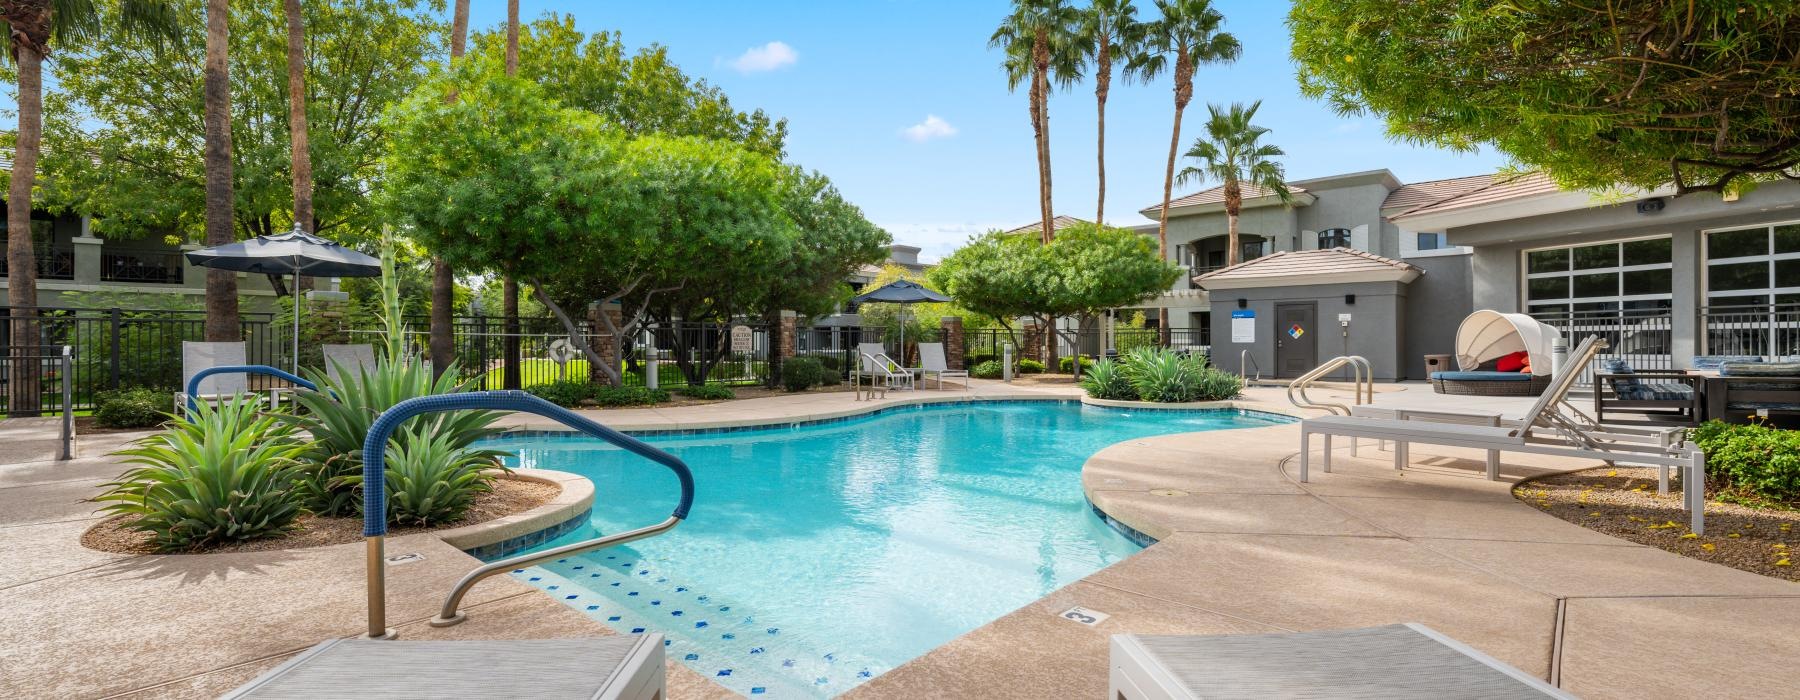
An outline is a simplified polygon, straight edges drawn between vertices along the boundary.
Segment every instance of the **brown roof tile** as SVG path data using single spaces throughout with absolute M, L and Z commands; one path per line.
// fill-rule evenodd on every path
M 1187 206 L 1222 203 L 1224 199 L 1224 189 L 1222 185 L 1174 199 L 1170 203 L 1171 208 Z M 1242 185 L 1241 190 L 1241 198 L 1247 200 L 1273 195 L 1272 190 L 1252 185 Z M 1306 193 L 1307 189 L 1289 184 L 1288 189 L 1291 194 L 1297 195 Z M 1159 202 L 1148 206 L 1145 210 L 1161 208 Z
M 1052 231 L 1059 231 L 1071 226 L 1091 223 L 1085 220 L 1069 216 L 1057 215 L 1052 220 Z M 1041 231 L 1041 220 L 1033 222 L 1004 232 L 1009 235 L 1037 231 Z
M 1285 251 L 1254 259 L 1205 274 L 1196 278 L 1199 282 L 1293 277 L 1315 274 L 1375 271 L 1416 271 L 1417 267 L 1404 262 L 1349 248 L 1334 248 L 1302 251 Z
M 1562 192 L 1562 188 L 1546 175 L 1539 173 L 1531 173 L 1513 177 L 1494 176 L 1493 182 L 1485 186 L 1471 190 L 1466 193 L 1414 208 L 1395 215 L 1390 218 L 1398 219 L 1493 204 L 1511 200 Z
M 1382 210 L 1409 210 L 1440 202 L 1492 184 L 1495 178 L 1493 174 L 1478 175 L 1406 184 L 1390 192 L 1382 205 Z

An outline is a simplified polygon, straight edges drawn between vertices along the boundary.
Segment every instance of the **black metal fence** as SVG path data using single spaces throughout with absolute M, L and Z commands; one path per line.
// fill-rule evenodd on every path
M 75 358 L 71 376 L 74 410 L 93 409 L 99 393 L 109 389 L 145 387 L 174 392 L 181 383 L 181 341 L 204 339 L 205 312 L 174 310 L 37 308 L 37 319 L 28 323 L 13 323 L 13 317 L 20 307 L 0 307 L 0 345 L 53 347 L 72 346 Z M 275 314 L 246 312 L 241 314 L 241 327 L 249 363 L 281 365 L 288 354 L 291 331 L 275 320 Z M 0 395 L 14 396 L 11 383 L 15 377 L 31 377 L 28 368 L 12 367 L 12 360 L 0 360 L 0 385 L 6 385 Z M 62 391 L 54 375 L 41 375 L 36 380 L 45 396 Z M 32 414 L 25 401 L 9 400 L 8 412 L 14 415 Z M 19 325 L 28 326 L 29 337 L 17 337 Z M 41 399 L 39 405 L 53 405 L 61 399 Z
M 1800 356 L 1800 303 L 1786 304 L 1713 306 L 1699 309 L 1698 323 L 1703 340 L 1699 354 L 1753 356 L 1776 358 Z
M 1115 356 L 1142 347 L 1164 347 L 1198 352 L 1210 347 L 1210 328 L 1173 328 L 1165 330 L 1154 328 L 1120 328 L 1112 330 L 1091 328 L 1079 331 L 1062 331 L 1058 333 L 1058 358 L 1080 353 L 1083 357 Z M 1024 333 L 1017 331 L 1010 333 L 1003 329 L 977 329 L 965 333 L 965 356 L 976 361 L 1000 358 L 1003 344 L 1014 343 L 1016 355 L 1024 352 L 1016 344 L 1025 342 Z

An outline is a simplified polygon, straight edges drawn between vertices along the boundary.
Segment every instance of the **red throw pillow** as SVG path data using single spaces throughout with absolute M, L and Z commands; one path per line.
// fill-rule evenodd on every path
M 1519 351 L 1497 358 L 1495 370 L 1501 372 L 1518 372 L 1529 363 L 1529 354 L 1525 351 Z

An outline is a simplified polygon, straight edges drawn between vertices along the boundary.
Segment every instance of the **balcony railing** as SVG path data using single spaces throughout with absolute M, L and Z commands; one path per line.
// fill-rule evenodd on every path
M 33 251 L 37 264 L 37 274 L 39 279 L 63 280 L 74 280 L 74 254 L 72 250 L 50 249 Z M 8 262 L 5 256 L 0 256 L 0 277 L 9 275 Z
M 1699 354 L 1724 355 L 1762 356 L 1770 359 L 1800 356 L 1800 304 L 1760 304 L 1702 307 L 1699 311 L 1699 323 L 1704 343 Z
M 102 254 L 101 279 L 105 281 L 153 284 L 183 284 L 184 267 L 180 251 L 156 250 L 105 249 Z

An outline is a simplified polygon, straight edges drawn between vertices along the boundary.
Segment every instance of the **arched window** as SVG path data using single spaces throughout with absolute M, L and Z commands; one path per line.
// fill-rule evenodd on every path
M 1318 235 L 1318 249 L 1347 248 L 1351 247 L 1351 230 L 1342 228 L 1335 228 L 1322 231 Z

